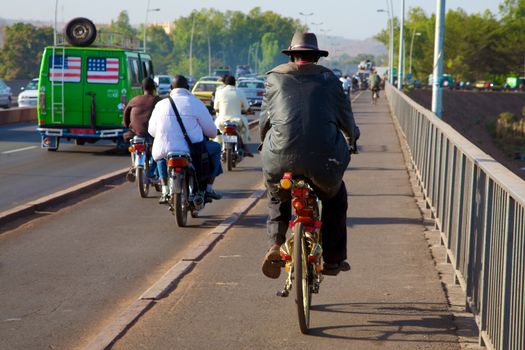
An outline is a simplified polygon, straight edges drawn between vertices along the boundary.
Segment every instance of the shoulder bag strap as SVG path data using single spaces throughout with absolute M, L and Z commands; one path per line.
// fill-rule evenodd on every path
M 193 143 L 191 141 L 187 133 L 184 125 L 181 118 L 178 110 L 171 96 L 168 96 L 169 100 L 174 111 L 183 134 L 188 145 L 188 147 L 192 148 L 191 147 Z

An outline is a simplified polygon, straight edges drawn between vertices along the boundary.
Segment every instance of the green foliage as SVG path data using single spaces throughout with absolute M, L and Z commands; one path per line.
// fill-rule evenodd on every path
M 44 47 L 53 42 L 53 29 L 49 27 L 38 28 L 30 24 L 17 23 L 5 28 L 4 47 L 0 54 L 0 77 L 7 79 L 30 79 L 38 76 L 42 54 Z
M 174 22 L 175 31 L 170 35 L 174 44 L 173 59 L 176 63 L 171 68 L 181 69 L 176 73 L 183 74 L 189 74 L 189 63 L 186 59 L 189 55 L 191 29 L 194 20 L 193 55 L 193 75 L 199 76 L 208 74 L 207 64 L 196 64 L 195 59 L 206 62 L 208 58 L 208 37 L 210 42 L 211 62 L 212 70 L 219 66 L 230 66 L 233 71 L 236 65 L 243 64 L 249 64 L 252 68 L 259 67 L 259 71 L 263 72 L 268 67 L 286 61 L 286 57 L 281 54 L 279 50 L 288 46 L 294 32 L 298 29 L 303 29 L 298 20 L 284 17 L 270 11 L 261 12 L 260 8 L 256 7 L 247 14 L 237 11 L 229 11 L 223 13 L 213 9 L 205 9 L 198 11 L 194 11 L 187 17 L 181 17 Z M 184 60 L 188 65 L 184 67 Z
M 261 45 L 262 57 L 258 66 L 261 71 L 267 71 L 271 69 L 275 64 L 276 59 L 279 53 L 279 44 L 275 34 L 273 33 L 265 33 L 262 37 L 261 41 Z
M 491 79 L 501 84 L 505 83 L 505 78 L 509 73 L 523 72 L 523 47 L 525 47 L 525 0 L 504 0 L 500 8 L 500 19 L 488 10 L 482 13 L 468 14 L 460 8 L 447 10 L 445 21 L 444 50 L 444 71 L 457 79 L 468 81 Z M 424 80 L 433 70 L 435 24 L 435 15 L 428 17 L 420 7 L 410 8 L 405 24 L 405 56 L 408 64 L 410 46 L 413 33 L 421 33 L 414 37 L 413 45 L 412 66 L 413 74 L 417 79 Z M 399 38 L 399 23 L 396 17 L 394 26 L 395 32 L 394 47 L 396 67 Z M 387 28 L 377 34 L 375 38 L 388 46 L 389 31 L 387 22 Z

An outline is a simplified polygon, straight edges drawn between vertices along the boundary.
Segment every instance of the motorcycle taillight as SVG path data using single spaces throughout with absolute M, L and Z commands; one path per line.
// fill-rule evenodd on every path
M 145 150 L 145 144 L 135 144 L 134 146 L 134 150 L 140 152 L 144 152 Z
M 223 133 L 226 134 L 235 134 L 236 132 L 236 128 L 233 126 L 226 126 L 224 129 Z
M 179 168 L 186 167 L 189 165 L 189 161 L 187 158 L 179 157 L 174 157 L 176 158 L 172 158 L 168 159 L 168 166 L 172 168 Z

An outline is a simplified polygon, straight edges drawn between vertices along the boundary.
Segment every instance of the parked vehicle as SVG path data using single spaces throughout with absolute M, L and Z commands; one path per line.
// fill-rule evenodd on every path
M 12 98 L 11 88 L 6 84 L 4 80 L 0 79 L 0 106 L 4 108 L 11 108 Z
M 201 189 L 197 180 L 195 169 L 192 163 L 191 156 L 187 153 L 176 153 L 168 153 L 167 159 L 169 188 L 168 204 L 171 212 L 175 215 L 177 226 L 182 227 L 186 226 L 187 222 L 187 215 L 189 211 L 192 217 L 197 217 L 199 211 L 203 209 L 205 205 L 205 189 Z
M 525 77 L 519 77 L 513 76 L 511 77 L 507 77 L 506 82 L 506 87 L 512 90 L 524 90 L 525 86 Z
M 203 101 L 210 111 L 211 113 L 213 110 L 213 100 L 214 94 L 217 88 L 224 85 L 221 81 L 199 80 L 195 84 L 191 92 L 198 98 Z
M 261 107 L 262 102 L 265 91 L 265 86 L 263 81 L 254 79 L 243 79 L 238 81 L 236 85 L 238 90 L 242 91 L 246 97 L 251 107 Z
M 154 77 L 154 81 L 157 87 L 157 91 L 158 95 L 163 96 L 165 96 L 169 94 L 171 90 L 171 82 L 173 78 L 172 76 L 168 75 L 157 75 Z
M 154 178 L 152 172 L 155 169 L 152 169 L 153 161 L 149 149 L 151 145 L 147 143 L 145 138 L 141 136 L 135 135 L 130 141 L 129 151 L 131 155 L 131 162 L 132 166 L 127 177 L 130 182 L 137 181 L 139 192 L 142 198 L 146 198 L 149 193 L 150 185 L 154 186 L 158 192 L 161 188 L 158 179 Z
M 102 139 L 111 140 L 120 148 L 128 148 L 122 134 L 127 130 L 122 127 L 123 109 L 131 98 L 142 93 L 141 82 L 144 77 L 154 77 L 151 56 L 138 50 L 138 45 L 133 45 L 126 41 L 102 42 L 103 38 L 99 40 L 100 45 L 90 45 L 95 41 L 97 32 L 93 23 L 85 18 L 75 18 L 68 23 L 65 30 L 66 39 L 70 45 L 63 43 L 45 48 L 41 62 L 39 81 L 39 103 L 37 107 L 38 129 L 42 138 L 41 147 L 51 151 L 57 151 L 61 138 L 72 139 L 79 145 L 88 142 L 92 143 Z
M 492 82 L 484 80 L 478 80 L 474 82 L 473 87 L 474 89 L 479 90 L 490 90 L 493 84 Z
M 21 88 L 22 92 L 18 96 L 18 107 L 36 107 L 38 98 L 38 77 L 30 81 L 26 86 Z

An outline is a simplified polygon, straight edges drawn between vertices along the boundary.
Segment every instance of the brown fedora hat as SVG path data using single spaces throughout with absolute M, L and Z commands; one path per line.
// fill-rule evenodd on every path
M 290 55 L 295 52 L 317 52 L 320 57 L 328 57 L 328 51 L 323 50 L 319 50 L 316 35 L 313 33 L 306 33 L 296 32 L 293 37 L 290 46 L 286 49 L 281 52 L 285 54 Z

